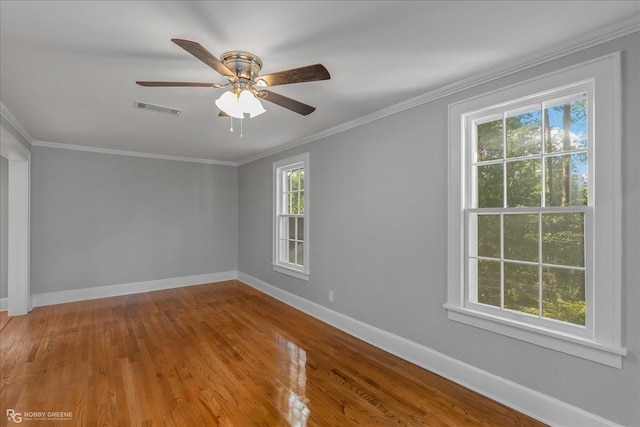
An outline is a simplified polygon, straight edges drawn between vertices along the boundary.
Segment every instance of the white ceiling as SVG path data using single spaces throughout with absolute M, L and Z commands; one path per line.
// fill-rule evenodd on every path
M 0 2 L 0 101 L 34 140 L 161 155 L 238 162 L 315 135 L 451 83 L 515 66 L 597 37 L 613 29 L 632 26 L 640 14 L 640 1 L 295 1 L 268 2 L 124 1 L 4 1 Z M 317 111 L 305 117 L 265 101 L 266 114 L 244 121 L 244 137 L 229 132 L 229 118 L 218 118 L 214 102 L 223 89 L 197 88 L 147 88 L 136 85 L 135 80 L 195 81 L 226 82 L 221 76 L 169 40 L 174 37 L 197 41 L 215 55 L 232 50 L 246 50 L 263 58 L 263 74 L 322 62 L 331 73 L 331 80 L 274 87 L 273 91 L 316 107 Z M 178 117 L 133 108 L 133 101 L 149 102 L 184 110 Z

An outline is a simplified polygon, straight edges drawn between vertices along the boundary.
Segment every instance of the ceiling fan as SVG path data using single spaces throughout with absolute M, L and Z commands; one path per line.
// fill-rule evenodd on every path
M 173 42 L 197 58 L 216 71 L 228 80 L 227 84 L 190 82 L 136 81 L 138 85 L 149 87 L 195 87 L 230 88 L 215 102 L 221 111 L 219 115 L 243 118 L 246 113 L 251 117 L 255 117 L 265 111 L 258 99 L 263 99 L 305 116 L 315 111 L 315 107 L 310 106 L 263 88 L 273 86 L 331 79 L 327 69 L 321 64 L 311 65 L 263 75 L 259 75 L 263 64 L 261 59 L 255 55 L 244 51 L 231 51 L 222 54 L 219 60 L 197 42 L 181 39 L 172 39 Z

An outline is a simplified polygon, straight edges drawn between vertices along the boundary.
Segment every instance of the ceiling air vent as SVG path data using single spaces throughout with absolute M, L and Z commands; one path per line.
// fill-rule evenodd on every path
M 136 101 L 134 101 L 133 107 L 136 108 L 153 111 L 175 115 L 179 115 L 182 111 L 182 110 L 174 108 L 158 105 L 147 103 Z

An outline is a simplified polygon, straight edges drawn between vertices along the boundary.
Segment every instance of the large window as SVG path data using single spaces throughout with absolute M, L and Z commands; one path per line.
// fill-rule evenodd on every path
M 589 163 L 589 84 L 570 88 L 568 94 L 553 92 L 533 98 L 466 116 L 470 151 L 468 193 L 472 197 L 467 206 L 466 226 L 467 230 L 469 302 L 478 309 L 506 316 L 525 313 L 532 316 L 527 320 L 542 323 L 551 320 L 567 323 L 561 326 L 579 335 L 587 330 L 587 321 L 591 322 L 592 309 L 587 310 L 588 281 L 592 266 L 584 264 L 589 255 L 585 246 L 586 221 L 591 218 L 592 210 L 588 203 Z
M 295 157 L 282 160 L 274 163 L 274 232 L 273 265 L 274 270 L 308 281 L 309 272 L 308 263 L 308 241 L 309 179 L 309 157 L 306 153 Z
M 451 319 L 617 367 L 621 366 L 621 357 L 626 351 L 620 347 L 619 206 L 620 202 L 618 110 L 617 54 L 450 106 L 450 153 L 449 296 L 446 306 Z

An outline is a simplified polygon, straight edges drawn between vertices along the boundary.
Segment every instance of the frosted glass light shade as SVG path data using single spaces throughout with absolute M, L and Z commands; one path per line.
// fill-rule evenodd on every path
M 259 100 L 248 90 L 243 90 L 239 97 L 239 102 L 241 110 L 245 113 L 249 113 L 251 118 L 260 115 L 266 111 L 263 107 Z
M 244 116 L 239 100 L 233 92 L 229 91 L 223 93 L 221 97 L 215 101 L 216 106 L 221 110 L 230 116 L 236 118 L 243 118 Z

